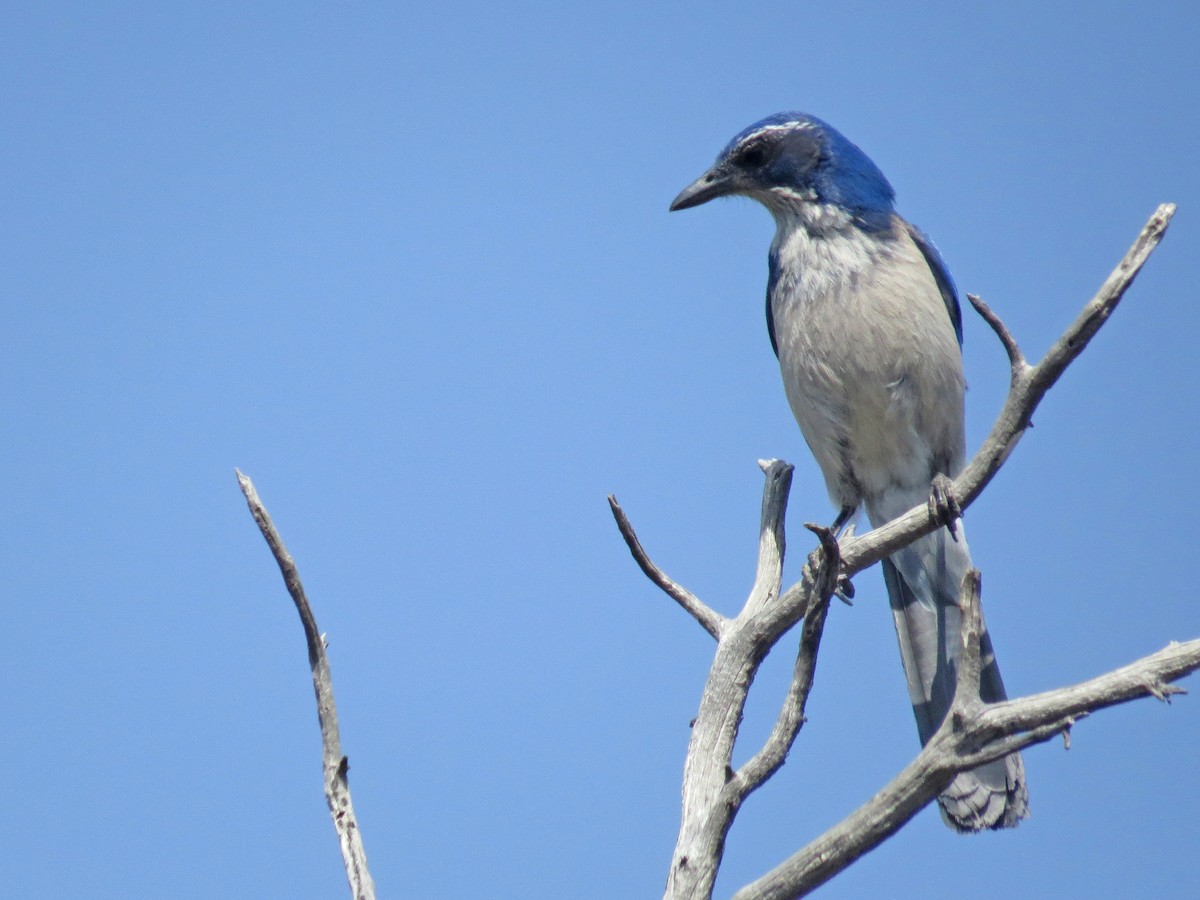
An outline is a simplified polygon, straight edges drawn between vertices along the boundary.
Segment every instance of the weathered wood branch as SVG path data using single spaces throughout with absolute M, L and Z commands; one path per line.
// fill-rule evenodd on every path
M 669 578 L 650 561 L 616 501 L 609 499 L 621 532 L 643 571 L 718 640 L 717 648 L 693 729 L 684 771 L 683 811 L 665 897 L 710 898 L 729 829 L 744 799 L 781 766 L 802 724 L 830 596 L 853 575 L 948 522 L 935 503 L 923 504 L 861 537 L 847 531 L 840 541 L 816 528 L 823 546 L 811 556 L 801 581 L 780 595 L 784 516 L 792 469 L 785 462 L 766 462 L 758 573 L 752 593 L 738 617 L 727 620 Z M 801 896 L 888 837 L 939 794 L 956 774 L 1059 734 L 1068 736 L 1071 725 L 1090 711 L 1148 694 L 1165 697 L 1175 690 L 1168 683 L 1200 667 L 1200 642 L 1173 646 L 1130 667 L 1072 688 L 985 707 L 978 702 L 978 577 L 965 583 L 963 637 L 966 645 L 952 714 L 919 756 L 883 791 L 847 820 L 737 895 L 740 899 Z M 950 503 L 966 509 L 993 478 L 1021 438 L 1042 398 L 1107 320 L 1166 231 L 1176 207 L 1166 203 L 1157 209 L 1135 242 L 1095 296 L 1038 364 L 1031 366 L 1001 319 L 976 296 L 969 299 L 1004 345 L 1011 367 L 1010 392 L 987 440 L 945 494 Z M 731 769 L 732 751 L 749 689 L 761 662 L 786 631 L 807 615 L 792 682 L 775 726 L 763 747 L 738 772 Z
M 812 601 L 780 603 L 784 551 L 784 517 L 793 469 L 788 463 L 772 460 L 758 463 L 765 474 L 756 580 L 740 614 L 710 627 L 704 621 L 716 613 L 666 576 L 645 554 L 620 506 L 610 497 L 613 514 L 637 562 L 650 579 L 717 637 L 718 646 L 692 730 L 683 781 L 683 814 L 666 893 L 669 898 L 709 897 L 723 853 L 725 838 L 743 801 L 782 765 L 804 720 L 804 709 L 811 687 L 829 601 L 838 586 L 838 542 L 828 528 L 809 524 L 822 543 L 810 557 L 803 577 Z M 764 746 L 735 773 L 730 764 L 748 692 L 762 660 L 779 639 L 804 616 L 808 611 L 791 683 L 776 723 Z
M 781 767 L 805 720 L 804 712 L 815 675 L 815 668 L 829 603 L 837 587 L 837 573 L 840 567 L 836 535 L 828 528 L 807 522 L 805 526 L 819 537 L 820 545 L 809 557 L 807 577 L 812 580 L 815 603 L 806 613 L 792 678 L 781 709 L 771 733 L 762 748 L 741 767 L 727 783 L 723 792 L 725 803 L 739 803 L 768 779 Z
M 635 560 L 646 576 L 691 615 L 713 637 L 719 640 L 727 620 L 707 606 L 691 592 L 674 581 L 652 561 L 642 546 L 629 520 L 614 495 L 609 495 L 607 499 L 621 534 Z
M 368 867 L 360 829 L 354 812 L 348 780 L 348 759 L 342 754 L 336 707 L 324 636 L 320 633 L 296 566 L 248 476 L 235 469 L 239 484 L 250 510 L 280 569 L 286 586 L 299 614 L 304 630 L 313 682 L 322 741 L 322 754 L 325 794 L 339 842 L 352 897 L 356 900 L 375 900 L 375 886 Z
M 1100 709 L 1148 696 L 1164 699 L 1183 690 L 1170 684 L 1200 669 L 1200 640 L 1174 644 L 1124 667 L 1076 685 L 995 704 L 983 704 L 978 698 L 980 616 L 978 573 L 973 571 L 964 580 L 962 630 L 963 649 L 954 703 L 941 728 L 908 766 L 870 801 L 767 874 L 735 893 L 735 900 L 789 900 L 807 895 L 892 835 L 935 798 L 957 774 L 1065 733 L 1081 718 Z

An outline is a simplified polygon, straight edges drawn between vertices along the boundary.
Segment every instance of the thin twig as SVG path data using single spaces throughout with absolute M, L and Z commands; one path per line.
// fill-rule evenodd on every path
M 325 795 L 338 837 L 346 873 L 354 900 L 375 900 L 375 886 L 368 867 L 360 830 L 353 808 L 347 776 L 349 760 L 342 754 L 332 681 L 325 645 L 295 565 L 249 477 L 235 469 L 239 484 L 251 512 L 279 567 L 288 591 L 294 602 L 304 628 L 322 738 Z
M 719 640 L 727 622 L 726 618 L 715 612 L 691 592 L 673 580 L 652 561 L 642 546 L 631 523 L 613 494 L 607 498 L 620 532 L 636 562 L 646 576 L 684 609 L 713 637 Z
M 978 313 L 993 330 L 1001 342 L 1009 358 L 1013 383 L 1028 370 L 1029 366 L 1015 338 L 997 314 L 977 295 L 967 293 L 967 298 Z

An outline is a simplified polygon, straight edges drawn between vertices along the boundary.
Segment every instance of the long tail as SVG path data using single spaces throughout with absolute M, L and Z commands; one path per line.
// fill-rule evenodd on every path
M 957 605 L 962 579 L 972 564 L 960 521 L 955 542 L 945 527 L 914 543 L 883 563 L 884 576 L 895 621 L 902 660 L 922 744 L 926 743 L 944 720 L 953 699 L 960 642 L 961 613 Z M 1024 768 L 1020 754 L 1016 753 L 957 776 L 938 798 L 943 818 L 949 826 L 961 832 L 1012 827 L 1028 815 L 1028 799 Z M 981 637 L 981 699 L 987 703 L 1007 699 L 985 623 Z

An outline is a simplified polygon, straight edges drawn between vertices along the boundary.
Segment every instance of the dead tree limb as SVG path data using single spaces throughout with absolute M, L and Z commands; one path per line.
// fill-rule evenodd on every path
M 980 615 L 978 571 L 964 579 L 962 640 L 964 645 L 955 700 L 942 727 L 909 765 L 866 804 L 770 872 L 737 892 L 734 900 L 785 900 L 805 896 L 896 832 L 940 793 L 956 774 L 1061 734 L 1066 736 L 1074 723 L 1094 711 L 1150 695 L 1162 700 L 1186 691 L 1170 684 L 1200 668 L 1200 640 L 1171 644 L 1162 650 L 1126 666 L 1077 685 L 994 704 L 969 701 L 978 697 Z
M 725 618 L 711 609 L 692 593 L 674 581 L 653 562 L 643 548 L 628 518 L 614 496 L 609 494 L 608 501 L 619 530 L 634 558 L 645 575 L 673 599 L 686 611 L 713 637 L 719 640 L 727 622 Z
M 669 900 L 710 898 L 729 829 L 743 800 L 781 766 L 802 724 L 829 599 L 851 576 L 945 524 L 931 504 L 923 504 L 863 536 L 845 535 L 838 542 L 830 532 L 814 528 L 822 543 L 809 559 L 801 581 L 780 594 L 784 548 L 783 525 L 792 467 L 778 460 L 760 463 L 766 476 L 761 517 L 759 558 L 755 585 L 739 616 L 727 620 L 665 574 L 650 560 L 623 511 L 612 496 L 609 501 L 622 534 L 643 572 L 717 639 L 717 648 L 694 724 L 684 769 L 682 816 L 665 895 Z M 940 793 L 956 774 L 1068 730 L 1076 719 L 1096 709 L 1145 695 L 1166 696 L 1169 682 L 1200 668 L 1200 642 L 1173 646 L 1126 668 L 1078 686 L 984 707 L 961 698 L 972 696 L 960 680 L 957 703 L 943 726 L 913 763 L 865 807 L 759 881 L 739 891 L 738 898 L 796 897 L 832 876 L 892 834 Z M 997 473 L 1019 441 L 1043 397 L 1103 325 L 1165 233 L 1176 207 L 1165 203 L 1156 210 L 1129 251 L 1071 325 L 1037 365 L 1030 366 L 1003 322 L 976 296 L 969 299 L 1001 339 L 1011 364 L 1010 391 L 987 440 L 951 486 L 951 494 L 965 510 Z M 762 661 L 788 629 L 807 618 L 788 695 L 767 743 L 736 773 L 730 765 L 748 691 Z M 967 689 L 978 674 L 978 580 L 967 590 L 963 640 L 974 641 L 974 675 L 969 656 L 963 676 Z
M 716 630 L 717 648 L 692 730 L 683 779 L 683 815 L 668 882 L 667 897 L 709 897 L 723 851 L 725 837 L 742 800 L 781 764 L 745 766 L 740 776 L 731 770 L 732 754 L 748 691 L 766 652 L 801 618 L 805 610 L 794 602 L 787 609 L 779 604 L 784 552 L 784 513 L 794 467 L 781 461 L 759 461 L 765 477 L 760 521 L 758 563 L 754 585 L 740 615 L 723 621 Z M 614 498 L 609 498 L 614 515 L 635 558 L 645 554 Z M 710 610 L 698 601 L 681 605 L 704 626 Z M 788 736 L 788 747 L 804 715 L 792 702 L 788 707 L 793 719 Z M 824 567 L 814 566 L 808 578 L 815 590 Z M 677 600 L 676 593 L 651 577 L 664 591 Z M 827 542 L 836 553 L 836 540 Z M 827 570 L 837 573 L 836 564 Z
M 336 707 L 324 636 L 320 633 L 295 565 L 249 477 L 235 469 L 239 484 L 250 510 L 280 569 L 286 586 L 299 614 L 305 634 L 321 732 L 325 795 L 338 837 L 346 873 L 354 900 L 375 900 L 374 882 L 368 870 L 364 845 L 353 807 L 348 780 L 348 759 L 342 754 Z

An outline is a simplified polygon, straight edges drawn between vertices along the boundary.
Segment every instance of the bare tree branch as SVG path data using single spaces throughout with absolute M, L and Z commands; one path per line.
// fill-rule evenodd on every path
M 709 897 L 723 853 L 725 839 L 741 800 L 754 786 L 726 795 L 726 784 L 734 775 L 730 763 L 749 688 L 766 653 L 801 617 L 805 609 L 794 603 L 788 608 L 779 603 L 784 551 L 784 516 L 793 467 L 783 461 L 760 461 L 765 477 L 759 534 L 760 538 L 756 579 L 740 615 L 725 622 L 693 726 L 684 770 L 681 824 L 665 894 L 666 898 Z
M 621 534 L 636 561 L 646 576 L 691 615 L 710 635 L 719 640 L 727 620 L 706 605 L 688 590 L 674 581 L 653 562 L 643 548 L 629 520 L 614 495 L 609 495 L 607 499 Z
M 353 900 L 375 900 L 375 887 L 367 866 L 365 850 L 353 808 L 347 775 L 349 760 L 342 754 L 336 708 L 324 637 L 320 633 L 295 565 L 249 477 L 235 469 L 239 484 L 250 510 L 280 569 L 287 589 L 294 602 L 304 628 L 322 738 L 325 794 L 338 838 Z
M 1117 670 L 1074 686 L 994 704 L 981 704 L 968 681 L 978 679 L 980 622 L 978 573 L 973 571 L 964 579 L 962 629 L 964 648 L 954 703 L 941 728 L 917 756 L 895 779 L 858 810 L 761 878 L 737 891 L 734 900 L 788 900 L 806 895 L 892 835 L 938 795 L 958 772 L 965 771 L 1067 732 L 1077 720 L 1097 710 L 1146 696 L 1166 697 L 1182 690 L 1169 684 L 1200 669 L 1200 640 L 1171 644 L 1163 650 Z
M 718 639 L 717 648 L 694 726 L 684 770 L 683 811 L 665 897 L 705 900 L 711 896 L 727 833 L 744 799 L 782 765 L 800 729 L 830 597 L 851 576 L 944 524 L 974 500 L 1004 463 L 1026 429 L 1041 399 L 1105 322 L 1166 231 L 1176 207 L 1165 203 L 1155 212 L 1127 254 L 1078 317 L 1036 366 L 1030 366 L 1001 319 L 975 296 L 970 300 L 999 336 L 1011 363 L 1011 390 L 986 442 L 938 503 L 923 504 L 859 538 L 847 531 L 838 543 L 828 530 L 816 529 L 823 546 L 811 556 L 801 581 L 780 595 L 784 517 L 792 467 L 776 460 L 760 464 L 767 476 L 760 529 L 759 560 L 755 585 L 739 616 L 726 620 L 663 574 L 650 562 L 615 500 L 609 499 L 619 526 L 642 570 Z M 828 879 L 886 838 L 937 797 L 956 774 L 1060 734 L 1067 740 L 1072 725 L 1093 710 L 1148 694 L 1164 699 L 1177 690 L 1168 683 L 1200 667 L 1200 642 L 1173 646 L 1126 668 L 1075 687 L 985 707 L 978 699 L 979 651 L 978 572 L 964 582 L 963 652 L 955 701 L 943 725 L 913 762 L 869 803 L 766 876 L 738 893 L 738 898 L 796 897 Z M 791 685 L 771 735 L 761 749 L 736 773 L 731 768 L 732 750 L 750 686 L 761 662 L 783 634 L 807 614 Z
M 972 567 L 964 576 L 961 587 L 960 606 L 962 610 L 960 630 L 961 651 L 958 656 L 955 690 L 949 716 L 967 708 L 970 703 L 980 704 L 981 655 L 980 638 L 982 630 L 982 617 L 980 601 L 981 587 L 981 573 Z
M 1014 383 L 1029 367 L 1027 362 L 1014 337 L 1002 321 L 978 295 L 968 293 L 967 297 L 971 304 L 992 329 L 1000 340 L 1009 358 L 1012 375 L 1011 379 Z
M 763 747 L 726 782 L 717 807 L 738 808 L 747 796 L 768 780 L 783 764 L 805 720 L 805 707 L 814 681 L 816 664 L 829 604 L 837 587 L 837 576 L 840 566 L 837 538 L 832 529 L 807 522 L 806 527 L 819 536 L 820 546 L 809 556 L 808 577 L 812 580 L 816 601 L 806 613 L 792 679 L 775 724 Z
M 816 597 L 813 607 L 806 612 L 805 623 L 788 691 L 772 731 L 763 747 L 741 767 L 727 785 L 743 788 L 739 801 L 767 780 L 783 763 L 804 721 L 804 712 L 815 674 L 815 667 L 829 602 L 837 586 L 836 576 L 840 566 L 838 541 L 832 530 L 808 522 L 805 526 L 819 536 L 821 546 L 810 555 L 808 570 Z

